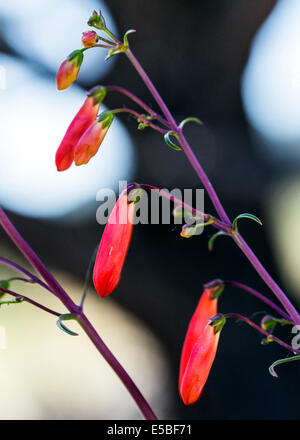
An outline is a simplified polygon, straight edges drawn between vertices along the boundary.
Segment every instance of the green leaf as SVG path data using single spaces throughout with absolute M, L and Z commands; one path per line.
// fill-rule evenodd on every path
M 128 30 L 125 34 L 123 38 L 123 43 L 126 49 L 129 47 L 128 39 L 128 35 L 132 33 L 134 33 L 137 31 L 133 29 L 129 29 L 131 30 Z
M 252 220 L 256 222 L 262 226 L 262 223 L 260 219 L 254 215 L 252 214 L 246 213 L 244 213 L 239 215 L 233 220 L 232 225 L 232 230 L 233 232 L 237 232 L 237 223 L 239 219 L 246 218 Z
M 181 147 L 180 147 L 172 142 L 170 138 L 170 136 L 178 137 L 177 136 L 177 135 L 174 131 L 170 131 L 164 135 L 164 139 L 167 145 L 173 149 L 177 151 L 181 151 Z
M 209 251 L 212 251 L 213 249 L 214 243 L 217 238 L 221 236 L 225 236 L 228 235 L 228 234 L 222 231 L 220 231 L 216 233 L 209 239 L 208 246 Z
M 186 123 L 191 122 L 195 122 L 200 125 L 203 125 L 203 122 L 199 119 L 195 117 L 190 117 L 185 119 L 180 123 L 179 128 L 182 129 Z
M 276 373 L 274 368 L 279 365 L 282 364 L 295 361 L 300 360 L 300 355 L 299 355 L 289 358 L 280 359 L 276 361 L 269 367 L 269 371 L 272 376 L 277 378 L 278 376 L 278 374 Z
M 69 320 L 77 320 L 77 315 L 75 314 L 62 314 L 64 315 L 60 315 L 57 321 L 57 326 L 62 330 L 68 334 L 73 336 L 77 336 L 78 334 L 70 330 L 64 325 L 62 321 Z

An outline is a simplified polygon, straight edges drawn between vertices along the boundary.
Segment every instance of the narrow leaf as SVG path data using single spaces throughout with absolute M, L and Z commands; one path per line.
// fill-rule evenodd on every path
M 269 367 L 269 371 L 272 376 L 277 378 L 278 376 L 278 374 L 276 373 L 274 368 L 279 365 L 282 364 L 295 361 L 300 360 L 300 355 L 299 355 L 289 358 L 280 359 L 276 361 Z

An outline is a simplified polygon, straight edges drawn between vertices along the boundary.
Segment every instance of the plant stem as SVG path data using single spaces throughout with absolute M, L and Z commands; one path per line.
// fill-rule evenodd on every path
M 21 294 L 19 294 L 13 291 L 1 287 L 0 290 L 0 292 L 5 292 L 5 293 L 17 298 L 21 298 L 25 301 L 51 314 L 56 316 L 60 316 L 61 314 L 33 300 Z
M 142 108 L 148 113 L 160 122 L 168 127 L 169 127 L 169 125 L 168 121 L 161 117 L 160 115 L 153 111 L 153 109 L 151 108 L 135 95 L 126 89 L 122 87 L 110 85 L 104 87 L 109 91 L 115 91 L 123 94 L 128 97 Z
M 128 57 L 154 98 L 165 116 L 169 122 L 172 129 L 174 131 L 178 134 L 178 139 L 189 161 L 196 172 L 208 194 L 221 220 L 226 224 L 231 227 L 231 222 L 220 201 L 213 186 L 210 181 L 192 150 L 184 135 L 183 134 L 182 127 L 178 127 L 171 113 L 150 79 L 132 52 L 128 49 L 126 53 Z M 300 316 L 295 308 L 284 293 L 262 265 L 256 256 L 247 244 L 239 234 L 230 233 L 233 239 L 243 252 L 261 277 L 273 292 L 285 308 L 296 325 L 300 323 Z
M 124 369 L 105 344 L 86 316 L 82 313 L 78 315 L 78 321 L 81 326 L 87 335 L 104 358 L 121 380 L 135 401 L 140 410 L 144 417 L 148 420 L 157 420 L 156 416 L 147 402 L 133 381 Z
M 154 124 L 149 120 L 145 117 L 134 110 L 127 108 L 123 107 L 125 108 L 119 108 L 111 110 L 111 113 L 117 114 L 118 113 L 128 113 L 134 115 L 137 119 L 142 121 L 144 122 L 150 127 L 159 132 L 163 134 L 166 134 L 168 131 Z
M 156 417 L 149 405 L 133 381 L 102 340 L 79 306 L 76 305 L 44 265 L 35 253 L 13 225 L 0 207 L 0 223 L 7 234 L 31 264 L 49 285 L 53 294 L 58 297 L 70 312 L 77 315 L 79 323 L 98 350 L 117 374 L 135 401 L 145 418 L 155 421 Z M 35 305 L 45 310 L 46 308 L 37 303 Z M 31 304 L 36 301 L 30 300 Z M 14 296 L 14 291 L 10 293 Z
M 27 276 L 29 279 L 29 281 L 39 284 L 42 287 L 53 293 L 52 291 L 47 284 L 46 284 L 41 280 L 37 277 L 22 267 L 15 263 L 5 258 L 1 257 L 0 258 L 0 264 L 2 264 L 12 268 Z
M 252 250 L 239 233 L 232 235 L 233 239 L 248 259 L 260 276 L 265 282 L 273 292 L 277 298 L 285 308 L 291 318 L 296 325 L 300 324 L 300 317 L 297 311 L 293 305 L 282 290 L 270 275 L 256 256 Z
M 296 353 L 300 354 L 300 350 L 296 349 L 295 349 L 289 345 L 272 334 L 263 329 L 252 321 L 246 317 L 237 313 L 226 313 L 228 314 L 224 314 L 225 318 L 235 318 L 243 321 L 252 327 L 256 330 L 261 333 L 267 337 L 272 339 L 275 342 L 287 349 L 295 353 Z
M 243 290 L 248 292 L 259 299 L 264 302 L 268 305 L 275 310 L 283 317 L 288 321 L 292 318 L 282 309 L 269 299 L 262 294 L 251 287 L 239 282 L 230 280 L 222 280 L 225 286 L 226 285 L 232 286 Z

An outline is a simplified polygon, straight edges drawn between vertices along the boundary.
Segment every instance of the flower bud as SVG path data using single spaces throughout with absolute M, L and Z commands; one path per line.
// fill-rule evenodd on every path
M 211 325 L 211 318 L 217 314 L 217 304 L 218 298 L 213 298 L 213 293 L 209 289 L 205 289 L 190 322 L 185 339 L 181 356 L 179 380 L 179 390 L 182 400 L 186 405 L 194 403 L 199 399 L 208 376 L 215 357 L 220 332 L 215 330 L 214 325 Z
M 104 18 L 102 15 L 100 10 L 99 9 L 99 14 L 94 10 L 87 23 L 88 25 L 96 28 L 101 30 L 106 29 L 106 26 Z
M 56 76 L 57 86 L 57 90 L 62 90 L 66 89 L 75 81 L 76 81 L 81 64 L 82 64 L 83 56 L 82 50 L 75 50 L 64 60 L 60 66 Z
M 80 139 L 74 150 L 74 160 L 76 165 L 80 165 L 88 163 L 91 158 L 96 154 L 111 124 L 114 116 L 112 112 L 107 111 L 102 113 L 99 117 L 85 132 Z
M 85 48 L 91 47 L 93 46 L 98 42 L 99 38 L 95 31 L 87 31 L 82 34 L 82 40 L 81 38 L 82 43 Z
M 70 124 L 64 137 L 56 153 L 55 162 L 56 160 L 56 166 L 58 171 L 64 171 L 70 167 L 74 159 L 74 150 L 81 137 L 96 119 L 100 104 L 106 95 L 106 89 L 100 86 L 96 86 L 88 92 L 88 96 L 85 100 L 82 106 Z
M 122 270 L 132 235 L 134 215 L 135 203 L 128 203 L 128 194 L 122 193 L 116 203 L 110 215 L 101 239 L 95 263 L 93 274 L 93 279 L 94 285 L 98 293 L 102 297 L 106 297 L 113 291 L 119 282 Z

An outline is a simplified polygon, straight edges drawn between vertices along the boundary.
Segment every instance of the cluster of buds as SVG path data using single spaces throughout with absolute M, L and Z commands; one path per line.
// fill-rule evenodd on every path
M 96 86 L 89 91 L 85 100 L 82 106 L 70 124 L 64 137 L 56 153 L 56 166 L 58 171 L 63 171 L 69 168 L 74 161 L 76 165 L 81 165 L 87 163 L 91 157 L 95 155 L 99 148 L 113 120 L 113 114 L 110 112 L 103 112 L 97 117 L 100 105 L 106 95 L 106 89 L 101 86 Z

